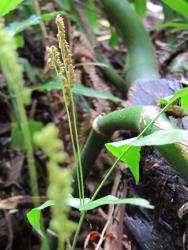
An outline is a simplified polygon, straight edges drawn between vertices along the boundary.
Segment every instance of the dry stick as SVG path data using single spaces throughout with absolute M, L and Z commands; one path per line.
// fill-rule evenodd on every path
M 41 30 L 43 35 L 43 40 L 44 44 L 46 44 L 46 40 L 48 37 L 48 36 L 44 22 L 41 20 L 40 25 Z M 34 3 L 37 16 L 40 16 L 41 14 L 40 5 L 38 1 L 39 0 L 34 0 Z

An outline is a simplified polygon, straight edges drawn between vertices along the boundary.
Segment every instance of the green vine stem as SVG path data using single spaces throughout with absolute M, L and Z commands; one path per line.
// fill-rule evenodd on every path
M 160 77 L 158 73 L 157 67 L 157 63 L 151 43 L 148 35 L 141 21 L 133 9 L 130 5 L 127 0 L 101 0 L 103 7 L 104 11 L 111 21 L 112 23 L 117 29 L 120 33 L 127 47 L 126 70 L 126 75 L 128 87 L 134 82 L 138 80 L 148 80 L 157 79 Z
M 112 112 L 104 116 L 100 117 L 94 121 L 93 128 L 90 133 L 87 141 L 82 151 L 81 160 L 82 160 L 84 181 L 87 175 L 95 161 L 99 153 L 105 144 L 115 131 L 120 130 L 129 130 L 132 132 L 140 133 L 148 126 L 155 117 L 158 117 L 153 124 L 150 129 L 145 132 L 145 135 L 149 134 L 155 131 L 162 129 L 167 130 L 173 128 L 177 128 L 168 119 L 165 114 L 161 114 L 161 111 L 157 107 L 151 106 L 135 106 Z M 176 143 L 168 145 L 160 146 L 155 146 L 160 152 L 168 161 L 179 173 L 187 182 L 188 180 L 188 145 L 180 143 Z M 77 196 L 77 183 L 76 180 L 73 184 L 74 195 Z

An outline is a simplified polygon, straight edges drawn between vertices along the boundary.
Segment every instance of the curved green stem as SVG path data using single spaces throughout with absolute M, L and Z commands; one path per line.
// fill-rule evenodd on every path
M 171 123 L 168 119 L 165 114 L 161 113 L 165 110 L 159 111 L 158 108 L 151 106 L 135 106 L 129 108 L 116 111 L 110 113 L 104 116 L 99 118 L 94 124 L 94 129 L 92 129 L 89 136 L 84 148 L 83 149 L 81 157 L 83 165 L 83 170 L 84 181 L 88 174 L 98 155 L 100 151 L 111 136 L 116 130 L 122 130 L 122 129 L 143 134 L 149 134 L 155 131 L 162 129 L 169 129 L 177 127 Z M 175 143 L 170 145 L 158 146 L 156 147 L 161 153 L 169 162 L 180 174 L 188 182 L 188 145 L 184 145 L 180 143 Z M 73 185 L 74 191 L 74 195 L 77 196 L 77 185 L 76 181 Z M 172 156 L 172 151 L 174 153 Z M 150 129 L 147 128 L 150 127 Z
M 148 80 L 155 79 L 159 78 L 159 76 L 157 68 L 157 64 L 152 46 L 148 35 L 141 21 L 133 9 L 130 5 L 127 0 L 101 0 L 105 12 L 114 25 L 121 34 L 124 41 L 128 49 L 127 54 L 126 72 L 127 74 L 127 83 L 129 86 L 134 82 L 138 80 Z

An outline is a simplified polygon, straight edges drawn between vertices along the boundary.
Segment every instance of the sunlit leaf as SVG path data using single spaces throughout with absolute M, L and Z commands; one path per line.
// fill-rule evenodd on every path
M 188 96 L 188 87 L 185 87 L 187 88 L 182 89 L 177 92 L 169 99 L 169 103 L 172 103 L 178 99 L 184 97 L 184 96 Z
M 77 209 L 80 211 L 84 211 L 91 210 L 104 205 L 115 204 L 127 204 L 139 206 L 146 208 L 152 209 L 154 208 L 147 200 L 140 198 L 118 198 L 114 196 L 110 195 L 105 196 L 99 199 L 92 201 L 90 200 L 92 199 L 86 198 L 84 200 L 84 205 L 80 205 L 80 199 L 76 198 L 75 198 L 70 195 L 66 200 L 67 205 L 68 205 Z M 49 200 L 45 202 L 45 203 L 38 207 L 34 208 L 27 213 L 27 218 L 29 222 L 32 226 L 38 233 L 41 237 L 45 237 L 45 235 L 41 227 L 41 212 L 42 210 L 51 206 L 55 205 L 54 201 L 53 200 Z
M 88 200 L 84 205 L 80 205 L 80 203 L 79 199 L 72 197 L 69 198 L 70 202 L 72 199 L 72 204 L 76 204 L 74 207 L 80 210 L 80 211 L 84 211 L 91 210 L 104 205 L 115 204 L 128 204 L 140 206 L 147 208 L 153 208 L 153 206 L 149 204 L 150 203 L 146 200 L 141 198 L 118 198 L 114 196 L 110 195 L 108 195 L 93 201 L 89 200 L 91 199 L 85 198 Z M 74 200 L 76 199 L 76 203 Z
M 187 110 L 188 113 L 188 96 L 183 96 L 181 99 L 181 106 Z
M 129 148 L 131 144 L 128 144 L 128 143 L 137 138 L 130 139 L 127 144 L 124 143 L 121 144 L 120 146 L 114 143 L 115 144 L 111 143 L 105 144 L 106 147 L 108 151 L 118 158 L 121 156 L 121 161 L 122 161 L 127 164 L 137 184 L 138 184 L 139 180 L 139 167 L 140 155 L 140 151 L 141 147 L 133 147 Z M 127 142 L 126 140 L 122 141 L 118 142 L 120 143 L 122 142 Z M 127 151 L 123 156 L 122 155 L 125 151 Z M 116 143 L 118 143 L 117 141 Z M 128 148 L 128 152 L 127 150 Z
M 140 148 L 143 146 L 148 146 L 153 145 L 157 146 L 175 143 L 178 142 L 184 141 L 188 142 L 188 132 L 187 130 L 177 129 L 172 129 L 168 130 L 160 130 L 153 133 L 144 137 L 138 139 L 138 137 L 133 138 L 116 142 L 109 143 L 105 144 L 106 147 L 108 151 L 112 153 L 115 157 L 120 157 L 124 151 L 125 155 L 120 159 L 128 165 L 136 181 L 137 182 L 138 182 L 139 176 L 139 166 L 138 166 L 140 158 Z M 128 147 L 130 149 L 127 151 Z
M 163 2 L 168 5 L 168 6 L 174 10 L 178 13 L 187 18 L 188 18 L 188 3 L 184 0 L 162 0 L 162 2 Z
M 19 5 L 22 1 L 23 3 L 23 0 L 1 0 L 0 3 L 0 16 L 4 16 L 5 15 L 16 8 L 18 4 Z
M 45 237 L 44 233 L 41 227 L 41 210 L 45 209 L 46 208 L 54 205 L 54 201 L 50 200 L 46 201 L 45 203 L 38 207 L 34 208 L 27 213 L 27 218 L 29 222 L 32 226 L 38 233 L 41 237 Z

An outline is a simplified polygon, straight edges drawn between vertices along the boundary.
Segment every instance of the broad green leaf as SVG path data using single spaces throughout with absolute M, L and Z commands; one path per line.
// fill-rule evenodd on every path
M 125 149 L 126 151 L 127 145 L 131 145 L 137 147 L 154 145 L 158 146 L 162 145 L 171 144 L 179 142 L 184 141 L 188 142 L 188 132 L 187 130 L 179 129 L 173 128 L 175 129 L 163 130 L 159 130 L 152 133 L 146 136 L 140 138 L 136 137 L 130 139 L 114 142 L 105 144 L 108 150 L 115 148 L 120 148 L 124 151 Z
M 140 151 L 141 147 L 132 147 L 130 148 L 131 143 L 130 145 L 131 140 L 135 140 L 137 138 L 133 138 L 133 139 L 127 141 L 126 140 L 118 142 L 115 143 L 117 143 L 126 142 L 127 144 L 122 143 L 121 146 L 111 143 L 105 144 L 106 147 L 108 151 L 112 153 L 115 157 L 119 158 L 125 151 L 127 151 L 120 160 L 127 164 L 131 172 L 134 177 L 136 183 L 138 184 L 139 180 L 139 167 L 140 155 Z
M 45 237 L 44 233 L 41 227 L 41 210 L 45 209 L 46 208 L 54 205 L 54 201 L 50 200 L 46 201 L 45 203 L 38 207 L 34 208 L 27 213 L 27 218 L 29 222 L 32 226 L 39 234 L 41 237 Z
M 184 0 L 162 0 L 162 2 L 163 2 L 168 5 L 168 6 L 174 10 L 178 13 L 185 17 L 186 18 L 188 18 L 188 3 Z
M 73 89 L 73 93 L 82 95 L 89 97 L 99 98 L 104 99 L 110 100 L 117 103 L 121 103 L 123 100 L 112 95 L 113 94 L 101 92 L 96 90 L 92 88 L 85 87 L 85 86 L 80 84 L 76 84 Z
M 177 92 L 169 99 L 169 103 L 173 103 L 174 102 L 178 99 L 183 97 L 188 96 L 188 87 L 187 87 L 183 89 L 182 89 Z
M 4 16 L 5 15 L 16 8 L 18 4 L 19 5 L 22 1 L 23 3 L 23 0 L 1 0 L 0 3 L 0 16 Z
M 167 97 L 163 98 L 161 98 L 160 103 L 162 102 L 166 105 L 168 104 L 172 104 L 174 102 L 179 99 L 181 99 L 181 105 L 182 107 L 187 109 L 187 104 L 188 106 L 187 102 L 188 96 L 188 87 L 187 87 L 183 89 L 182 89 L 176 93 L 172 96 Z
M 112 153 L 115 157 L 120 157 L 124 151 L 125 155 L 120 159 L 127 164 L 129 168 L 135 179 L 136 183 L 138 183 L 139 177 L 139 168 L 140 152 L 140 148 L 143 146 L 148 146 L 153 145 L 158 146 L 163 145 L 170 144 L 183 141 L 188 143 L 188 132 L 187 130 L 177 129 L 172 129 L 168 130 L 160 130 L 153 133 L 147 136 L 143 137 L 139 139 L 137 137 L 126 140 L 115 142 L 105 144 L 106 147 L 108 151 Z M 130 149 L 127 151 L 128 147 Z
M 186 30 L 188 29 L 188 23 L 184 23 L 172 22 L 168 22 L 164 23 L 158 24 L 152 27 L 152 31 L 154 29 L 169 28 L 173 28 L 177 29 Z
M 101 198 L 93 201 L 89 201 L 83 205 L 79 205 L 79 204 L 76 206 L 72 206 L 74 207 L 80 210 L 80 211 L 84 211 L 91 210 L 104 205 L 115 204 L 128 204 L 140 206 L 147 208 L 153 208 L 153 206 L 149 204 L 150 203 L 146 200 L 141 198 L 118 198 L 114 196 L 110 195 L 108 195 L 106 196 Z M 70 199 L 74 200 L 71 202 L 74 203 L 75 198 L 71 197 L 68 199 L 72 200 Z M 78 202 L 76 201 L 78 204 L 79 200 Z M 79 199 L 75 199 L 77 200 Z M 89 198 L 88 200 L 90 200 Z
M 75 198 L 70 195 L 66 200 L 67 204 L 68 205 L 77 209 L 80 211 L 84 211 L 91 210 L 104 205 L 115 204 L 127 204 L 145 207 L 151 209 L 155 208 L 146 200 L 141 198 L 118 198 L 114 196 L 110 195 L 108 195 L 99 199 L 92 201 L 90 200 L 92 199 L 86 198 L 84 200 L 84 205 L 80 205 L 80 199 L 76 198 Z M 27 213 L 27 218 L 29 222 L 32 226 L 38 233 L 41 237 L 45 237 L 45 235 L 41 227 L 41 210 L 42 210 L 51 206 L 55 205 L 54 201 L 53 200 L 49 200 L 40 206 L 35 208 L 34 208 Z
M 63 13 L 61 12 L 54 12 L 50 13 L 42 14 L 41 16 L 35 15 L 36 14 L 30 16 L 28 19 L 22 21 L 18 21 L 12 22 L 7 28 L 6 26 L 6 30 L 10 35 L 14 36 L 14 35 L 19 33 L 32 26 L 40 24 L 40 23 L 42 20 L 47 21 L 49 21 L 55 16 L 59 13 Z
M 13 36 L 14 35 L 26 29 L 27 28 L 32 26 L 35 25 L 39 24 L 41 20 L 41 17 L 36 15 L 33 15 L 31 16 L 27 19 L 23 21 L 17 21 L 10 24 L 6 29 L 6 30 L 9 34 Z
M 77 95 L 82 95 L 88 97 L 98 98 L 105 99 L 118 103 L 124 102 L 123 101 L 123 100 L 117 97 L 116 97 L 109 93 L 106 93 L 98 91 L 92 88 L 85 87 L 84 85 L 80 84 L 75 84 L 73 89 L 73 93 Z M 62 83 L 61 83 L 57 81 L 55 82 L 49 82 L 43 85 L 37 86 L 32 88 L 32 90 L 45 90 L 49 91 L 58 89 L 62 89 Z
M 11 145 L 13 149 L 25 149 L 25 145 L 22 131 L 17 122 L 13 122 L 11 125 L 11 138 L 12 142 Z M 39 131 L 44 127 L 43 123 L 38 121 L 31 120 L 29 121 L 28 122 L 31 138 L 31 141 L 32 140 L 34 133 Z
M 185 108 L 187 111 L 188 113 L 188 96 L 183 96 L 181 99 L 181 107 Z

